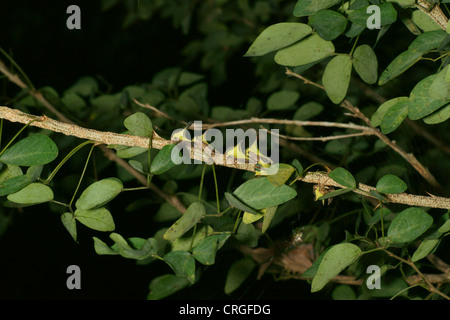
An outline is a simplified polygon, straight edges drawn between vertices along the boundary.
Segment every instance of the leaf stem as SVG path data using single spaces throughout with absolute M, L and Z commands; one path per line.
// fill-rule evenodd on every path
M 87 159 L 78 183 L 74 193 L 70 202 L 69 203 L 69 208 L 72 213 L 72 211 L 71 206 L 77 193 L 80 186 L 85 173 L 93 150 L 96 145 L 94 143 L 91 148 L 88 155 Z

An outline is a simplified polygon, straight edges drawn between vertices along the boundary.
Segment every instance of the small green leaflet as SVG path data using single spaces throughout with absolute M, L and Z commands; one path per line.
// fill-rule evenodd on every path
M 390 174 L 388 174 L 379 179 L 376 185 L 376 187 L 377 191 L 383 193 L 387 194 L 394 193 L 400 193 L 404 192 L 407 188 L 407 186 L 401 179 L 394 175 Z
M 433 218 L 429 215 L 422 209 L 413 207 L 406 209 L 397 215 L 390 225 L 387 234 L 388 239 L 394 243 L 402 243 L 409 242 L 414 240 L 421 235 L 431 226 L 433 222 Z
M 323 74 L 322 81 L 326 92 L 331 101 L 336 104 L 340 103 L 346 96 L 350 80 L 352 68 L 352 61 L 350 55 L 338 55 L 332 59 L 327 65 Z
M 334 277 L 358 259 L 362 253 L 361 249 L 357 246 L 353 244 L 349 243 L 343 243 L 334 246 L 330 248 L 325 254 L 322 260 L 312 281 L 311 292 L 315 292 L 319 291 Z
M 167 240 L 173 240 L 181 237 L 185 233 L 197 224 L 202 218 L 205 214 L 205 210 L 204 205 L 200 202 L 194 202 L 188 207 L 186 211 L 164 234 L 163 238 Z
M 55 143 L 48 136 L 41 134 L 36 134 L 21 140 L 10 147 L 0 156 L 0 161 L 7 164 L 23 166 L 42 165 L 49 163 L 57 157 L 58 153 L 58 149 Z
M 290 45 L 300 40 L 311 33 L 311 27 L 302 23 L 286 22 L 272 25 L 265 29 L 256 39 L 252 44 L 244 56 L 246 57 L 257 56 L 261 56 L 273 51 L 281 49 Z
M 292 188 L 284 184 L 277 187 L 270 183 L 267 177 L 260 177 L 262 178 L 252 179 L 244 183 L 233 192 L 233 195 L 245 204 L 254 209 L 257 210 L 279 205 L 293 199 L 298 193 Z
M 274 59 L 276 63 L 285 66 L 296 66 L 305 65 L 322 59 L 332 55 L 335 51 L 335 47 L 331 41 L 327 41 L 323 39 L 317 34 L 314 34 L 286 48 L 279 50 L 276 54 Z
M 113 231 L 115 228 L 114 220 L 110 212 L 104 207 L 99 208 L 86 210 L 80 209 L 76 209 L 74 215 L 76 219 L 81 223 L 90 228 L 99 231 Z
M 116 197 L 123 189 L 123 184 L 119 179 L 115 178 L 108 178 L 95 182 L 85 189 L 77 201 L 75 205 L 78 209 L 87 210 L 102 206 L 104 205 Z

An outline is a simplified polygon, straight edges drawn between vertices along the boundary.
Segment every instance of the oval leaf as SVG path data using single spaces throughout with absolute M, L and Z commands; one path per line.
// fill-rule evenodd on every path
M 322 79 L 323 84 L 326 92 L 331 101 L 336 104 L 340 103 L 346 96 L 350 80 L 352 67 L 352 62 L 350 56 L 346 55 L 340 55 L 333 58 L 327 65 L 324 72 Z
M 179 277 L 175 275 L 171 274 L 167 274 L 153 279 L 150 284 L 150 292 L 146 299 L 151 300 L 159 300 L 171 295 L 187 286 L 190 282 L 184 277 Z
M 75 218 L 73 214 L 69 212 L 68 212 L 61 214 L 61 220 L 64 226 L 75 241 L 77 240 L 77 233 L 76 222 Z
M 267 177 L 260 177 L 262 178 L 252 179 L 239 186 L 232 194 L 245 204 L 256 210 L 258 210 L 282 204 L 294 198 L 298 193 L 292 188 L 284 184 L 278 187 L 275 186 L 270 183 Z
M 400 193 L 404 192 L 407 188 L 407 186 L 401 179 L 394 175 L 390 174 L 388 174 L 379 179 L 376 185 L 376 187 L 377 191 L 383 193 L 387 194 L 392 193 Z
M 328 176 L 336 182 L 346 187 L 351 188 L 356 188 L 356 182 L 352 174 L 345 169 L 340 167 L 338 167 L 329 173 Z
M 389 134 L 399 127 L 408 114 L 409 107 L 408 106 L 409 101 L 401 101 L 390 107 L 385 114 L 381 122 L 380 127 L 381 131 L 385 134 Z
M 77 209 L 74 214 L 76 219 L 81 223 L 90 228 L 99 231 L 113 231 L 115 228 L 114 220 L 110 212 L 106 208 L 102 207 L 101 208 L 93 209 L 89 210 Z
M 361 249 L 357 246 L 353 244 L 349 243 L 343 243 L 334 246 L 329 249 L 325 254 L 312 281 L 311 292 L 316 292 L 322 289 L 329 281 L 331 279 L 339 274 L 343 270 L 354 262 L 362 253 Z
M 163 256 L 163 258 L 166 263 L 171 267 L 177 276 L 181 277 L 185 277 L 191 283 L 195 283 L 195 260 L 193 256 L 189 252 L 185 251 L 172 251 Z
M 353 56 L 354 60 L 353 61 L 353 65 L 356 71 L 363 81 L 369 84 L 373 84 L 376 83 L 378 76 L 378 63 L 376 55 L 371 47 L 367 45 L 359 45 L 355 50 Z
M 380 106 L 374 114 L 373 114 L 371 118 L 371 122 L 372 126 L 376 127 L 379 126 L 386 113 L 391 107 L 399 102 L 405 102 L 409 101 L 409 97 L 397 97 L 387 101 L 380 105 Z
M 313 62 L 318 61 L 329 56 L 333 54 L 335 50 L 333 43 L 331 41 L 327 41 L 321 38 L 318 34 L 314 34 L 303 40 L 286 48 L 279 50 L 276 54 L 274 59 L 276 63 L 285 66 L 296 66 L 305 65 Z
M 86 210 L 102 206 L 110 201 L 118 195 L 123 189 L 123 184 L 119 179 L 115 178 L 108 178 L 93 183 L 87 188 L 83 192 L 80 197 L 76 202 L 75 206 L 79 209 Z
M 323 40 L 333 40 L 339 36 L 340 34 L 344 32 L 347 25 L 347 19 L 341 14 L 335 11 L 331 10 L 323 10 L 325 11 L 320 11 L 313 15 L 309 17 L 309 23 L 317 32 Z
M 388 230 L 387 235 L 391 242 L 396 243 L 400 243 L 409 242 L 415 239 L 421 235 L 430 227 L 433 222 L 433 218 L 429 215 L 423 210 L 419 208 L 408 208 L 397 215 L 390 225 Z
M 280 163 L 279 166 L 277 173 L 273 175 L 270 175 L 267 177 L 269 182 L 275 186 L 280 186 L 284 184 L 290 177 L 295 170 L 296 169 L 292 166 L 287 164 Z
M 0 158 L 0 161 L 7 164 L 13 164 L 21 166 L 43 165 L 51 162 L 58 156 L 58 149 L 55 143 L 48 136 L 40 134 L 36 134 L 23 139 L 7 149 Z
M 280 23 L 272 25 L 265 29 L 256 39 L 245 54 L 244 57 L 260 56 L 268 53 L 288 46 L 300 40 L 311 33 L 312 30 L 310 26 L 302 23 L 287 22 L 285 23 Z
M 205 210 L 204 205 L 200 202 L 194 202 L 188 207 L 186 211 L 164 234 L 163 238 L 167 240 L 173 240 L 181 237 L 185 233 L 197 224 L 205 214 Z
M 244 258 L 233 263 L 230 268 L 227 275 L 225 286 L 224 290 L 226 294 L 228 294 L 236 290 L 245 280 L 250 274 L 255 266 L 255 264 L 253 260 L 249 258 Z
M 10 194 L 7 197 L 8 200 L 16 203 L 25 204 L 37 204 L 47 202 L 53 200 L 54 195 L 52 189 L 46 185 L 39 183 L 32 183 L 27 186 L 16 193 Z
M 300 95 L 298 92 L 285 90 L 281 90 L 270 95 L 270 96 L 267 101 L 267 109 L 270 110 L 282 110 L 287 109 L 293 106 L 298 99 Z
M 176 144 L 171 144 L 164 146 L 157 154 L 153 160 L 150 167 L 150 172 L 155 175 L 158 175 L 166 172 L 170 169 L 175 166 L 175 163 L 173 163 L 172 158 L 172 151 Z
M 152 122 L 151 121 L 146 114 L 145 114 L 141 112 L 139 112 L 127 117 L 124 121 L 124 125 L 132 134 L 137 136 L 148 137 L 152 136 L 153 132 Z

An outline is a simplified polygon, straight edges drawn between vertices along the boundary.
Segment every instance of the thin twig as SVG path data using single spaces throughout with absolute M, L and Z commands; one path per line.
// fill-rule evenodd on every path
M 423 166 L 419 161 L 412 153 L 408 153 L 398 146 L 395 141 L 391 141 L 388 137 L 379 130 L 371 125 L 370 119 L 363 114 L 357 107 L 352 105 L 348 100 L 343 100 L 340 105 L 342 107 L 350 111 L 354 117 L 358 118 L 365 122 L 366 124 L 372 132 L 372 134 L 376 136 L 388 146 L 396 152 L 406 160 L 410 165 L 414 167 L 419 174 L 431 185 L 435 187 L 442 188 L 439 183 L 426 167 Z M 300 79 L 306 83 L 313 85 L 320 88 L 324 90 L 324 87 L 320 85 L 315 83 L 308 79 L 286 68 L 286 74 Z

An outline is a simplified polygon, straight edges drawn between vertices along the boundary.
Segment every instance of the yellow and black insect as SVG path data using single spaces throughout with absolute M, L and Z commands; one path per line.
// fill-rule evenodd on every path
M 313 186 L 313 193 L 315 197 L 315 201 L 316 201 L 321 197 L 335 190 L 332 186 L 328 186 L 323 184 L 324 183 L 319 183 Z M 327 204 L 329 205 L 332 202 L 332 198 L 328 198 Z M 322 200 L 323 205 L 325 204 L 325 200 Z

